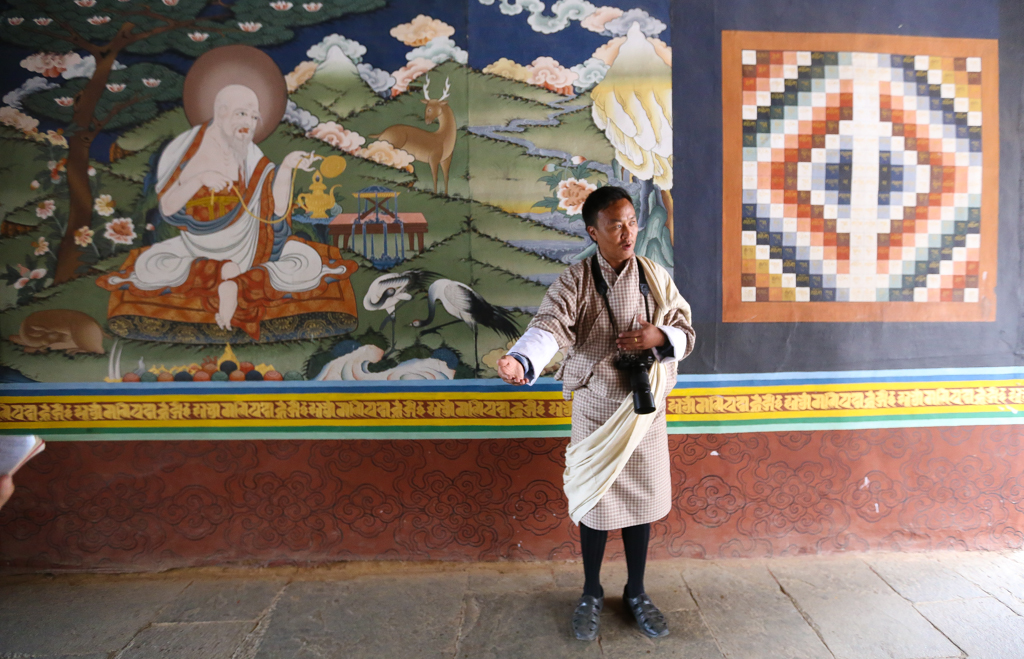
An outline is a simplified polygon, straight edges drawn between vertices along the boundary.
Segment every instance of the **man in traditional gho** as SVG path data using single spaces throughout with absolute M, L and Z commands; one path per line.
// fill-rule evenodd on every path
M 568 268 L 550 288 L 525 334 L 498 363 L 500 377 L 509 384 L 532 384 L 559 349 L 566 357 L 556 377 L 563 379 L 564 397 L 573 399 L 571 441 L 567 450 L 564 482 L 571 520 L 579 524 L 585 577 L 584 589 L 572 617 L 573 634 L 580 640 L 597 639 L 604 592 L 599 578 L 608 530 L 621 529 L 628 570 L 624 599 L 644 634 L 655 638 L 669 633 L 665 618 L 644 591 L 644 576 L 651 523 L 666 516 L 671 507 L 671 480 L 664 401 L 675 383 L 676 362 L 691 353 L 695 338 L 688 306 L 665 269 L 633 252 L 638 230 L 632 199 L 624 189 L 610 186 L 593 191 L 582 207 L 587 232 L 596 243 L 599 253 Z M 640 362 L 648 373 L 653 401 L 638 415 L 627 364 Z

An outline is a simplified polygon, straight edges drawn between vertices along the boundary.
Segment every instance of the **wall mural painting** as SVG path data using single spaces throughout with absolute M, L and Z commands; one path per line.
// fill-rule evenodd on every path
M 0 200 L 5 281 L 0 288 L 3 379 L 8 382 L 154 382 L 450 379 L 495 377 L 495 361 L 523 331 L 549 283 L 571 262 L 594 252 L 580 215 L 583 197 L 598 186 L 617 183 L 631 191 L 642 225 L 637 252 L 672 268 L 671 52 L 667 42 L 668 2 L 604 6 L 573 0 L 552 4 L 470 0 L 463 7 L 407 1 L 357 0 L 334 2 L 163 0 L 12 0 L 0 18 L 0 38 L 13 63 L 4 73 L 0 136 L 6 154 Z
M 725 145 L 723 256 L 723 318 L 728 322 L 831 321 L 994 321 L 998 211 L 998 65 L 996 41 L 984 40 L 857 35 L 724 32 L 723 37 L 723 102 Z

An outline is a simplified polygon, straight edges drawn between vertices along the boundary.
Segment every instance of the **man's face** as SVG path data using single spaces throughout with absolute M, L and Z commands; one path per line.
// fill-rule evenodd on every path
M 597 244 L 601 253 L 611 266 L 615 267 L 633 257 L 638 229 L 634 208 L 630 200 L 620 199 L 598 213 L 596 226 L 587 227 L 587 232 Z
M 225 135 L 231 139 L 246 144 L 252 143 L 256 127 L 260 122 L 259 104 L 258 99 L 254 92 L 246 87 L 238 85 L 232 85 L 224 89 L 218 96 L 218 104 L 217 121 Z

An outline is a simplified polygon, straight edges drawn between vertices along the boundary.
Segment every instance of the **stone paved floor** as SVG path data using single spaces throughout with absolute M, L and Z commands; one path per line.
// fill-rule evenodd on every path
M 648 566 L 647 591 L 668 617 L 672 634 L 656 641 L 641 636 L 624 612 L 619 595 L 626 576 L 623 562 L 606 563 L 603 580 L 608 595 L 599 642 L 585 644 L 569 637 L 568 620 L 582 583 L 581 565 L 573 563 L 492 564 L 352 563 L 315 568 L 232 569 L 191 569 L 152 575 L 41 575 L 0 577 L 0 658 L 138 659 L 160 657 L 216 659 L 315 658 L 376 659 L 610 657 L 677 657 L 691 659 L 932 659 L 964 656 L 973 659 L 1022 659 L 1024 650 L 1024 553 L 871 554 L 762 560 L 654 561 Z

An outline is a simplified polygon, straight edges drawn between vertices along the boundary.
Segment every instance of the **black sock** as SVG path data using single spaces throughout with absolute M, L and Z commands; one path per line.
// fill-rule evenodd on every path
M 606 544 L 608 532 L 592 529 L 581 523 L 580 527 L 581 547 L 583 560 L 585 580 L 583 594 L 598 598 L 603 597 L 603 589 L 600 583 L 600 571 Z
M 628 577 L 626 592 L 628 597 L 636 597 L 645 592 L 644 585 L 644 577 L 651 527 L 648 523 L 621 529 L 622 537 L 627 565 Z

